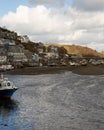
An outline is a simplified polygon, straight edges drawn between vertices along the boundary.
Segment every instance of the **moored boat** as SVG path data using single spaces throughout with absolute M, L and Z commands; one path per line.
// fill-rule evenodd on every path
M 12 83 L 14 82 L 9 81 L 8 78 L 6 78 L 2 76 L 1 75 L 0 84 L 0 97 L 3 97 L 10 98 L 13 94 L 18 88 Z

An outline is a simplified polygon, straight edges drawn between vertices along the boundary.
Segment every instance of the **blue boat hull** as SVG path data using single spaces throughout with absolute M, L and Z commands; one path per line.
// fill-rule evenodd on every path
M 12 88 L 14 89 L 10 89 L 0 90 L 0 97 L 8 97 L 8 98 L 12 96 L 13 94 L 17 89 L 18 88 Z

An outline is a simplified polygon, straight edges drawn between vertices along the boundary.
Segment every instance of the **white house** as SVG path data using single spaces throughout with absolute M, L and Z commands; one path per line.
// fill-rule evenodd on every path
M 18 36 L 18 40 L 22 41 L 20 42 L 23 43 L 28 43 L 30 40 L 28 36 L 26 35 L 22 36 Z

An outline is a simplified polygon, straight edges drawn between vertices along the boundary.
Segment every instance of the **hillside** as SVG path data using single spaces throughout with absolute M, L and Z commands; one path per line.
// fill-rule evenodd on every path
M 62 54 L 63 52 L 66 53 L 67 51 L 67 54 L 81 54 L 82 56 L 91 57 L 104 57 L 104 53 L 99 53 L 94 50 L 90 48 L 77 45 L 67 45 L 55 44 L 51 44 L 37 43 L 30 41 L 27 43 L 22 43 L 20 39 L 17 39 L 21 37 L 22 38 L 20 35 L 19 37 L 17 33 L 4 28 L 2 28 L 0 27 L 1 32 L 0 37 L 1 38 L 14 40 L 17 45 L 22 44 L 26 50 L 29 50 L 31 52 L 37 52 L 37 48 L 40 46 L 43 46 L 45 52 L 46 48 L 44 47 L 52 45 L 55 46 L 57 46 L 60 53 Z
M 54 45 L 55 46 L 60 47 L 64 47 L 67 51 L 68 54 L 80 54 L 86 57 L 102 57 L 104 56 L 100 53 L 99 53 L 96 51 L 90 48 L 78 45 L 68 45 L 54 44 L 47 44 L 46 46 Z
M 67 50 L 68 54 L 82 54 L 84 56 L 89 56 L 87 57 L 94 56 L 99 56 L 97 57 L 102 56 L 101 54 L 90 48 L 77 45 L 63 45 L 63 47 Z

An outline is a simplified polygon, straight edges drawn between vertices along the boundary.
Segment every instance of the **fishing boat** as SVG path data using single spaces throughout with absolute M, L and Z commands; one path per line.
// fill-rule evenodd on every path
M 3 75 L 1 75 L 0 84 L 0 97 L 3 97 L 10 98 L 13 94 L 18 88 L 12 83 L 14 82 L 9 81 L 7 77 L 6 79 Z

